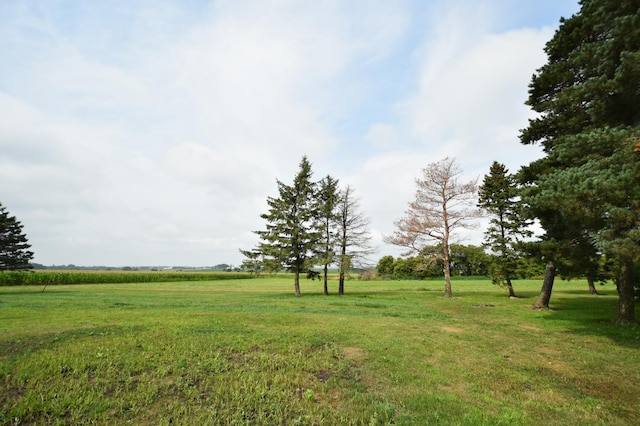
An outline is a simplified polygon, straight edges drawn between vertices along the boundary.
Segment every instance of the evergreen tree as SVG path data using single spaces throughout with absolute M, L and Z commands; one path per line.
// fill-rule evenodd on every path
M 0 202 L 0 271 L 29 269 L 32 267 L 30 263 L 34 254 L 28 249 L 31 247 L 23 230 L 23 225 L 17 220 L 15 216 L 11 216 L 4 206 Z
M 588 237 L 597 249 L 618 262 L 617 286 L 619 297 L 617 323 L 635 323 L 634 292 L 634 263 L 640 255 L 640 163 L 636 149 L 640 135 L 640 2 L 624 0 L 582 0 L 580 12 L 568 19 L 563 19 L 553 38 L 546 44 L 548 63 L 538 70 L 530 85 L 528 104 L 539 114 L 520 135 L 522 143 L 541 143 L 546 155 L 521 170 L 522 181 L 528 186 L 524 199 L 545 230 L 544 242 L 566 244 L 577 238 Z
M 485 245 L 496 255 L 489 270 L 490 275 L 494 284 L 503 285 L 507 287 L 510 297 L 515 297 L 511 279 L 517 267 L 519 253 L 517 246 L 521 238 L 532 234 L 527 228 L 530 223 L 523 214 L 521 205 L 518 201 L 517 184 L 515 177 L 511 175 L 503 164 L 494 161 L 490 168 L 489 174 L 484 177 L 483 182 L 479 190 L 479 201 L 478 206 L 486 210 L 491 216 L 489 227 L 485 233 Z
M 320 204 L 320 222 L 323 235 L 319 256 L 319 262 L 323 267 L 323 272 L 324 294 L 328 296 L 328 266 L 334 262 L 336 256 L 335 247 L 338 232 L 337 225 L 339 218 L 338 214 L 336 210 L 339 202 L 339 197 L 338 180 L 328 175 L 319 182 L 319 191 L 318 196 Z
M 269 269 L 285 268 L 294 273 L 294 288 L 296 296 L 301 296 L 300 285 L 300 273 L 305 271 L 312 267 L 317 260 L 317 255 L 323 236 L 319 213 L 320 205 L 317 200 L 317 184 L 311 180 L 312 176 L 311 165 L 305 155 L 301 160 L 299 171 L 295 177 L 292 185 L 287 185 L 277 180 L 279 197 L 268 197 L 269 212 L 261 215 L 267 222 L 265 231 L 254 231 L 262 238 L 256 250 L 249 252 L 254 255 L 259 252 L 263 257 L 263 264 L 269 265 Z

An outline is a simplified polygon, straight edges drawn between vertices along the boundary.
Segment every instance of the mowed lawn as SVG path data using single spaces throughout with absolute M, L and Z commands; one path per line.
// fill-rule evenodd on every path
M 541 281 L 514 281 L 514 289 L 522 298 L 509 300 L 505 291 L 486 281 L 453 281 L 454 299 L 444 299 L 442 281 L 347 281 L 345 296 L 324 296 L 319 281 L 302 281 L 303 297 L 294 297 L 292 277 L 229 281 L 49 286 L 0 287 L 0 424 L 117 424 L 304 425 L 375 424 L 426 425 L 440 424 L 623 425 L 640 424 L 640 326 L 614 326 L 617 299 L 614 285 L 599 287 L 601 296 L 590 296 L 585 281 L 556 282 L 550 311 L 530 310 Z M 329 283 L 335 293 L 336 281 Z

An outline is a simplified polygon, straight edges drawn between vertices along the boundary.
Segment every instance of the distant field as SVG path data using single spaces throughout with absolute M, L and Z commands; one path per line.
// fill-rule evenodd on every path
M 551 425 L 640 425 L 640 327 L 613 326 L 617 300 L 614 286 L 599 287 L 601 296 L 589 296 L 586 281 L 556 282 L 550 312 L 529 309 L 542 284 L 538 281 L 516 281 L 513 286 L 522 299 L 508 299 L 504 290 L 482 280 L 453 281 L 454 299 L 445 299 L 441 281 L 347 281 L 345 296 L 323 296 L 321 282 L 302 280 L 303 297 L 294 297 L 291 277 L 240 280 L 84 285 L 27 286 L 0 287 L 0 424 L 132 424 L 361 425 L 391 424 L 408 425 L 458 424 Z M 329 284 L 335 294 L 335 280 Z

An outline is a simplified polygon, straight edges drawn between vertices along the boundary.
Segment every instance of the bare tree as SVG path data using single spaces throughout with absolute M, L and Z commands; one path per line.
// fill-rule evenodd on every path
M 338 247 L 340 251 L 338 256 L 339 276 L 339 294 L 344 295 L 344 287 L 345 275 L 352 266 L 357 264 L 366 262 L 368 255 L 373 253 L 373 249 L 370 244 L 370 237 L 369 228 L 370 220 L 359 209 L 359 200 L 353 196 L 354 190 L 348 185 L 340 194 L 337 208 L 338 224 Z
M 414 252 L 421 253 L 424 247 L 435 241 L 442 249 L 442 260 L 444 265 L 445 287 L 445 297 L 452 297 L 450 273 L 450 238 L 457 229 L 473 229 L 476 224 L 475 220 L 483 215 L 475 206 L 478 187 L 477 178 L 468 182 L 459 182 L 458 178 L 462 172 L 455 159 L 448 157 L 440 161 L 432 163 L 423 169 L 421 178 L 416 179 L 417 188 L 415 198 L 410 204 L 403 217 L 394 223 L 397 228 L 394 234 L 385 238 L 386 242 L 409 249 L 406 254 Z

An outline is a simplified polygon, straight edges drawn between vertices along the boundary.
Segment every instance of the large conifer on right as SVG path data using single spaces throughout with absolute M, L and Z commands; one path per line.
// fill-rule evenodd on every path
M 640 2 L 624 0 L 580 0 L 580 12 L 570 18 L 561 20 L 561 25 L 545 48 L 548 62 L 536 72 L 530 85 L 528 103 L 538 115 L 521 134 L 521 142 L 527 144 L 541 144 L 546 155 L 523 168 L 520 175 L 527 188 L 523 198 L 544 229 L 543 241 L 569 243 L 577 238 L 593 241 L 598 250 L 617 262 L 616 280 L 619 298 L 617 323 L 635 323 L 634 292 L 634 263 L 640 256 L 640 153 L 636 152 L 640 137 Z

